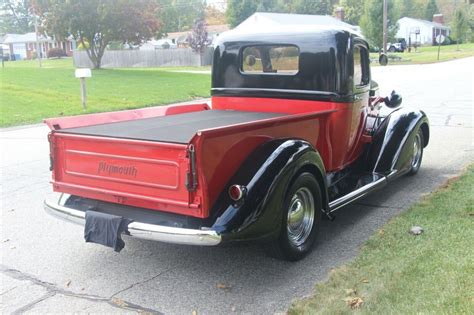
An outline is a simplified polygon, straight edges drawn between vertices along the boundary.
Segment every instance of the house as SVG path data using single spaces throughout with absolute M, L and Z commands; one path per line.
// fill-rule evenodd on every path
M 164 38 L 169 39 L 180 48 L 184 47 L 188 47 L 189 45 L 187 41 L 190 34 L 191 34 L 192 30 L 188 31 L 178 32 L 171 32 L 167 34 Z M 219 34 L 229 30 L 229 25 L 225 24 L 218 25 L 206 25 L 206 29 L 208 33 L 208 39 L 209 43 L 213 43 L 215 39 Z
M 3 39 L 3 45 L 8 45 L 11 55 L 15 60 L 26 59 L 30 59 L 34 58 L 36 51 L 36 34 L 33 32 L 23 34 L 6 34 Z M 47 56 L 47 51 L 53 48 L 60 48 L 65 51 L 67 56 L 72 56 L 72 52 L 76 47 L 76 42 L 71 38 L 60 41 L 45 35 L 38 35 L 39 49 L 43 58 Z
M 396 36 L 398 38 L 404 38 L 407 43 L 412 46 L 415 45 L 436 45 L 436 37 L 439 35 L 446 37 L 450 35 L 450 28 L 446 26 L 439 22 L 443 22 L 442 16 L 438 15 L 433 16 L 435 20 L 440 21 L 438 22 L 432 22 L 425 20 L 416 19 L 407 17 L 404 17 L 398 20 L 398 30 Z
M 318 26 L 338 26 L 347 28 L 360 33 L 360 27 L 352 25 L 342 21 L 340 18 L 324 15 L 289 14 L 279 13 L 267 13 L 257 12 L 252 15 L 242 22 L 234 29 L 235 31 L 250 32 L 256 29 L 260 30 L 265 29 L 271 31 L 276 28 L 291 26 L 295 27 Z
M 173 49 L 177 48 L 177 44 L 175 43 L 170 39 L 163 39 L 155 40 L 157 39 L 152 39 L 142 44 L 139 48 L 139 50 L 146 50 L 167 49 Z

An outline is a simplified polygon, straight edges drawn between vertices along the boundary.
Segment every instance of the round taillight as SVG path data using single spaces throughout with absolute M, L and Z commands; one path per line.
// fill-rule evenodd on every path
M 245 194 L 246 190 L 247 189 L 243 186 L 239 185 L 231 185 L 229 189 L 229 195 L 232 200 L 237 201 L 243 198 Z

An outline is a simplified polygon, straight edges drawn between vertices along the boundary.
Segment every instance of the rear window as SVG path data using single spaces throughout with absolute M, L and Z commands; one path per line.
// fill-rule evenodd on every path
M 242 72 L 248 74 L 261 74 L 272 73 L 288 75 L 296 74 L 299 70 L 299 49 L 297 46 L 281 45 L 260 45 L 256 46 L 249 46 L 244 48 L 242 52 Z

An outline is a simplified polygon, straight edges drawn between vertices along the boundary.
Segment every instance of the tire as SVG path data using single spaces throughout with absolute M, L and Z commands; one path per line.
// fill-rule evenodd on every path
M 424 139 L 422 131 L 420 127 L 417 132 L 413 141 L 413 153 L 412 153 L 410 169 L 408 173 L 408 175 L 415 175 L 418 171 L 421 165 L 423 156 L 423 151 Z
M 309 253 L 314 245 L 321 220 L 322 208 L 322 202 L 320 186 L 312 174 L 305 172 L 298 176 L 288 190 L 283 202 L 281 230 L 277 239 L 271 243 L 266 248 L 270 256 L 289 261 L 296 261 L 301 259 Z
M 388 51 L 392 53 L 396 52 L 396 47 L 392 46 L 391 45 Z

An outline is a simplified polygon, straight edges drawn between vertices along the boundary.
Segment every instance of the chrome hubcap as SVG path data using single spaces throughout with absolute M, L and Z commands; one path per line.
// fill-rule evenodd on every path
M 421 160 L 422 147 L 420 134 L 417 134 L 414 141 L 413 146 L 412 168 L 413 169 L 414 169 L 418 168 Z
M 295 192 L 291 199 L 288 212 L 287 225 L 287 230 L 290 242 L 296 246 L 300 246 L 306 241 L 310 234 L 314 223 L 315 204 L 313 195 L 309 189 L 304 186 Z

